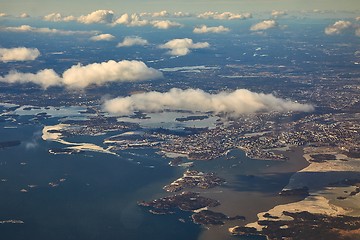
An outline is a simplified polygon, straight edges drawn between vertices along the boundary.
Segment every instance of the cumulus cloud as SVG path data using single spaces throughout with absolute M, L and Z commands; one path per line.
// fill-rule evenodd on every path
M 114 25 L 120 24 L 133 27 L 136 26 L 145 26 L 149 24 L 149 21 L 147 20 L 143 20 L 139 15 L 135 13 L 130 15 L 126 13 L 125 13 L 113 22 L 113 26 Z
M 23 13 L 18 16 L 21 18 L 29 18 L 30 16 L 30 15 L 26 13 Z
M 167 20 L 162 20 L 164 21 L 152 21 L 151 23 L 153 27 L 160 29 L 167 29 L 173 27 L 179 27 L 183 26 L 182 24 L 175 22 Z
M 165 10 L 162 11 L 158 12 L 156 12 L 152 13 L 152 17 L 167 17 L 171 15 Z
M 193 32 L 198 34 L 205 33 L 220 33 L 229 32 L 230 30 L 230 29 L 220 25 L 221 26 L 215 27 L 209 27 L 205 25 L 200 26 L 202 27 L 198 27 L 194 28 Z
M 271 14 L 271 16 L 275 18 L 283 16 L 288 14 L 287 13 L 286 11 L 274 10 L 273 10 Z
M 173 17 L 180 17 L 178 18 L 185 17 L 191 17 L 192 15 L 192 14 L 184 12 L 178 11 L 180 12 L 175 12 L 173 15 Z
M 192 39 L 186 38 L 182 39 L 175 39 L 171 40 L 164 44 L 159 46 L 161 48 L 166 49 L 170 49 L 170 51 L 168 53 L 171 55 L 178 56 L 182 56 L 186 55 L 191 52 L 189 51 L 192 49 L 196 49 L 207 48 L 210 46 L 209 43 L 205 42 L 202 42 L 194 43 Z
M 178 11 L 180 12 L 169 13 L 168 11 L 164 10 L 163 11 L 157 12 L 152 12 L 154 13 L 148 12 L 146 12 L 140 13 L 140 16 L 143 17 L 162 18 L 167 17 L 175 17 L 179 18 L 184 17 L 188 17 L 192 16 L 192 14 L 184 12 Z
M 9 74 L 8 74 L 3 77 L 0 76 L 0 82 L 13 83 L 33 83 L 39 85 L 43 88 L 47 88 L 51 86 L 56 86 L 61 85 L 61 79 L 57 73 L 52 69 L 45 69 L 33 74 L 35 73 L 23 73 L 15 71 L 10 71 Z
M 326 27 L 324 31 L 326 35 L 338 35 L 342 33 L 345 30 L 351 27 L 352 25 L 353 24 L 349 21 L 345 21 L 341 20 L 334 23 L 334 24 L 327 27 Z
M 113 60 L 106 62 L 89 64 L 84 66 L 80 64 L 75 65 L 63 72 L 62 77 L 61 77 L 52 69 L 48 69 L 42 70 L 36 73 L 21 73 L 16 71 L 12 71 L 3 77 L 0 77 L 0 82 L 15 83 L 27 83 L 29 82 L 37 84 L 44 88 L 47 88 L 51 86 L 64 86 L 73 89 L 82 89 L 92 85 L 103 85 L 109 82 L 130 82 L 141 81 L 159 78 L 163 76 L 161 72 L 155 69 L 149 67 L 144 63 L 140 61 L 129 61 L 125 60 L 117 62 Z
M 134 37 L 125 37 L 123 41 L 116 46 L 119 47 L 128 47 L 138 45 L 143 46 L 148 44 L 148 42 L 147 40 L 140 37 L 136 37 L 138 36 Z
M 56 22 L 63 22 L 76 21 L 77 19 L 77 18 L 71 15 L 69 16 L 63 16 L 59 13 L 51 13 L 43 17 L 43 20 L 47 21 Z
M 252 14 L 250 13 L 236 14 L 238 13 L 226 12 L 221 13 L 209 11 L 207 12 L 205 12 L 198 15 L 198 18 L 209 19 L 227 20 L 242 19 L 247 19 L 252 17 Z
M 10 16 L 8 14 L 1 12 L 0 13 L 0 17 L 5 17 Z
M 64 30 L 45 28 L 38 28 L 27 25 L 22 25 L 18 27 L 0 27 L 0 31 L 15 32 L 28 32 L 41 33 L 54 34 L 69 35 L 78 34 L 91 35 L 99 33 L 96 31 L 78 31 Z
M 110 41 L 116 38 L 114 37 L 116 36 L 114 36 L 110 34 L 99 34 L 101 35 L 97 35 L 90 38 L 90 40 L 95 41 Z
M 360 28 L 357 28 L 355 31 L 355 35 L 359 37 L 360 37 Z
M 314 110 L 313 106 L 306 104 L 302 104 L 278 98 L 270 94 L 255 93 L 245 89 L 239 89 L 232 92 L 222 92 L 215 94 L 210 94 L 199 89 L 193 89 L 183 90 L 174 88 L 167 92 L 163 93 L 154 91 L 152 92 L 135 94 L 127 97 L 121 97 L 105 101 L 103 105 L 104 110 L 112 114 L 119 115 L 128 115 L 135 111 L 154 112 L 159 112 L 165 110 L 182 110 L 208 112 L 229 114 L 233 116 L 258 112 L 267 112 L 276 111 L 280 112 L 295 111 L 302 111 L 306 112 Z
M 251 26 L 250 30 L 253 31 L 261 31 L 266 30 L 268 29 L 277 27 L 278 24 L 277 23 L 275 20 L 265 20 L 263 21 L 258 23 Z
M 358 17 L 355 18 L 356 21 L 360 21 L 360 16 Z
M 112 23 L 113 21 L 114 16 L 114 12 L 110 10 L 98 10 L 93 12 L 88 14 L 89 15 L 84 15 L 80 16 L 77 20 L 82 23 L 86 24 L 99 23 Z
M 39 50 L 36 48 L 31 48 L 19 47 L 17 48 L 0 48 L 0 61 L 5 62 L 20 61 L 24 61 L 35 60 L 40 54 Z

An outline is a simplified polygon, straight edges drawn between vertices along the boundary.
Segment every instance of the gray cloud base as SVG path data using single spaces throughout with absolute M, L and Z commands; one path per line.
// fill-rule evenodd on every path
M 51 86 L 64 86 L 73 89 L 83 89 L 91 85 L 103 85 L 109 82 L 130 82 L 141 81 L 160 78 L 163 77 L 162 73 L 156 69 L 150 68 L 144 63 L 140 61 L 129 61 L 125 60 L 117 62 L 113 60 L 106 62 L 89 64 L 84 66 L 80 64 L 73 66 L 65 71 L 64 72 L 61 77 L 52 69 L 47 69 L 39 71 L 36 73 L 24 73 L 13 71 L 3 77 L 0 77 L 0 82 L 15 83 L 33 83 L 39 85 L 44 88 L 47 88 Z
M 232 92 L 222 92 L 215 94 L 211 94 L 199 89 L 191 89 L 183 90 L 174 88 L 167 92 L 152 92 L 135 94 L 130 96 L 117 98 L 105 101 L 103 105 L 104 110 L 112 114 L 121 116 L 131 114 L 135 111 L 154 112 L 159 112 L 165 110 L 184 110 L 206 112 L 210 111 L 216 113 L 226 113 L 235 116 L 258 112 L 270 112 L 274 111 L 281 112 L 294 111 L 309 112 L 314 110 L 314 106 L 307 104 L 302 104 L 275 97 L 271 94 L 255 93 L 245 89 L 239 89 Z

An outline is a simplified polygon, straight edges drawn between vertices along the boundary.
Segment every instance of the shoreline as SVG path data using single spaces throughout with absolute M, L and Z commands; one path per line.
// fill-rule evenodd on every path
M 269 165 L 260 171 L 258 172 L 259 176 L 272 176 L 276 178 L 277 175 L 286 178 L 286 183 L 277 191 L 269 192 L 262 192 L 258 190 L 252 191 L 245 191 L 227 188 L 226 185 L 215 188 L 213 192 L 209 191 L 203 191 L 202 194 L 207 197 L 212 197 L 220 201 L 221 205 L 210 210 L 223 213 L 230 216 L 241 215 L 246 217 L 245 221 L 236 220 L 227 222 L 221 226 L 211 226 L 203 230 L 198 239 L 203 240 L 230 239 L 235 239 L 229 232 L 228 229 L 237 225 L 243 226 L 257 220 L 257 215 L 261 212 L 267 211 L 276 206 L 296 202 L 305 198 L 293 196 L 289 197 L 281 196 L 278 194 L 287 184 L 293 174 L 308 166 L 309 164 L 303 156 L 303 148 L 301 147 L 290 148 L 290 151 L 282 152 L 288 159 L 284 161 L 273 160 L 257 160 L 251 159 L 251 161 L 262 161 L 265 163 L 268 161 Z

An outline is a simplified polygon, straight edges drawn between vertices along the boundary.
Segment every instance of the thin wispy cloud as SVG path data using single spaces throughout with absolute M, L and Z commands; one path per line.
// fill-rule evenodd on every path
M 104 102 L 103 106 L 104 110 L 112 114 L 121 116 L 131 114 L 136 111 L 151 112 L 160 112 L 166 110 L 184 110 L 196 112 L 208 112 L 228 114 L 232 116 L 239 116 L 242 114 L 246 114 L 258 112 L 271 112 L 275 111 L 280 112 L 296 111 L 305 112 L 313 111 L 314 107 L 308 104 L 302 104 L 275 97 L 271 94 L 255 93 L 245 89 L 239 89 L 232 92 L 222 92 L 215 94 L 211 94 L 199 89 L 191 89 L 183 90 L 174 88 L 167 92 L 158 92 L 154 91 L 146 93 L 135 94 L 127 97 L 121 97 L 108 100 Z
M 36 73 L 24 73 L 13 71 L 3 77 L 0 77 L 0 82 L 13 83 L 33 83 L 38 85 L 45 89 L 52 86 L 63 86 L 70 89 L 82 89 L 94 85 L 99 86 L 113 82 L 132 82 L 149 80 L 163 77 L 162 73 L 155 69 L 149 67 L 144 63 L 140 61 L 129 61 L 125 60 L 117 62 L 113 60 L 110 60 L 106 62 L 96 63 L 85 65 L 77 64 L 68 69 L 63 72 L 62 76 L 58 75 L 53 69 L 46 69 L 39 71 Z
M 174 56 L 182 56 L 186 55 L 191 52 L 191 49 L 198 49 L 207 48 L 211 45 L 207 42 L 202 42 L 194 43 L 193 40 L 188 38 L 183 38 L 185 39 L 175 39 L 171 40 L 166 43 L 159 46 L 159 48 L 165 49 L 169 49 L 171 50 L 167 53 Z
M 18 48 L 0 48 L 0 61 L 3 62 L 23 61 L 28 61 L 35 60 L 36 58 L 40 56 L 40 51 L 36 48 L 16 47 Z
M 64 30 L 48 28 L 40 28 L 34 27 L 27 25 L 20 25 L 22 26 L 14 27 L 0 27 L 0 31 L 7 32 L 28 32 L 39 33 L 52 34 L 71 35 L 77 34 L 90 35 L 98 34 L 100 32 L 96 31 L 80 31 Z

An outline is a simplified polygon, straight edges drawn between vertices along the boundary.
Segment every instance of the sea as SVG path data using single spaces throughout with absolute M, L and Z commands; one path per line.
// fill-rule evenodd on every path
M 41 122 L 32 121 L 30 116 L 19 116 L 15 123 L 0 122 L 0 141 L 21 140 L 21 145 L 0 149 L 0 224 L 1 239 L 16 240 L 34 239 L 39 240 L 107 240 L 122 239 L 127 240 L 150 239 L 166 240 L 219 239 L 265 239 L 261 236 L 251 237 L 231 237 L 226 228 L 243 223 L 231 222 L 221 227 L 205 227 L 192 223 L 189 212 L 178 212 L 172 215 L 154 215 L 137 205 L 138 201 L 154 199 L 170 195 L 161 188 L 183 175 L 185 168 L 168 166 L 170 159 L 158 154 L 156 149 L 147 148 L 141 149 L 130 149 L 121 151 L 118 156 L 110 154 L 91 152 L 67 155 L 63 154 L 55 155 L 49 153 L 49 149 L 65 147 L 59 143 L 41 140 L 41 132 L 44 126 L 57 124 L 59 119 L 55 118 L 46 119 Z M 293 170 L 285 174 L 279 169 L 286 169 L 286 162 L 267 161 L 248 159 L 241 150 L 234 150 L 224 157 L 210 161 L 195 161 L 193 169 L 216 172 L 228 182 L 223 186 L 207 190 L 194 189 L 204 195 L 221 201 L 221 206 L 213 209 L 231 215 L 245 215 L 249 222 L 256 219 L 256 213 L 273 207 L 277 204 L 291 201 L 291 199 L 281 199 L 277 193 L 286 185 Z M 104 136 L 71 136 L 71 142 L 85 142 L 100 144 Z M 9 223 L 8 220 L 16 220 L 22 223 Z

